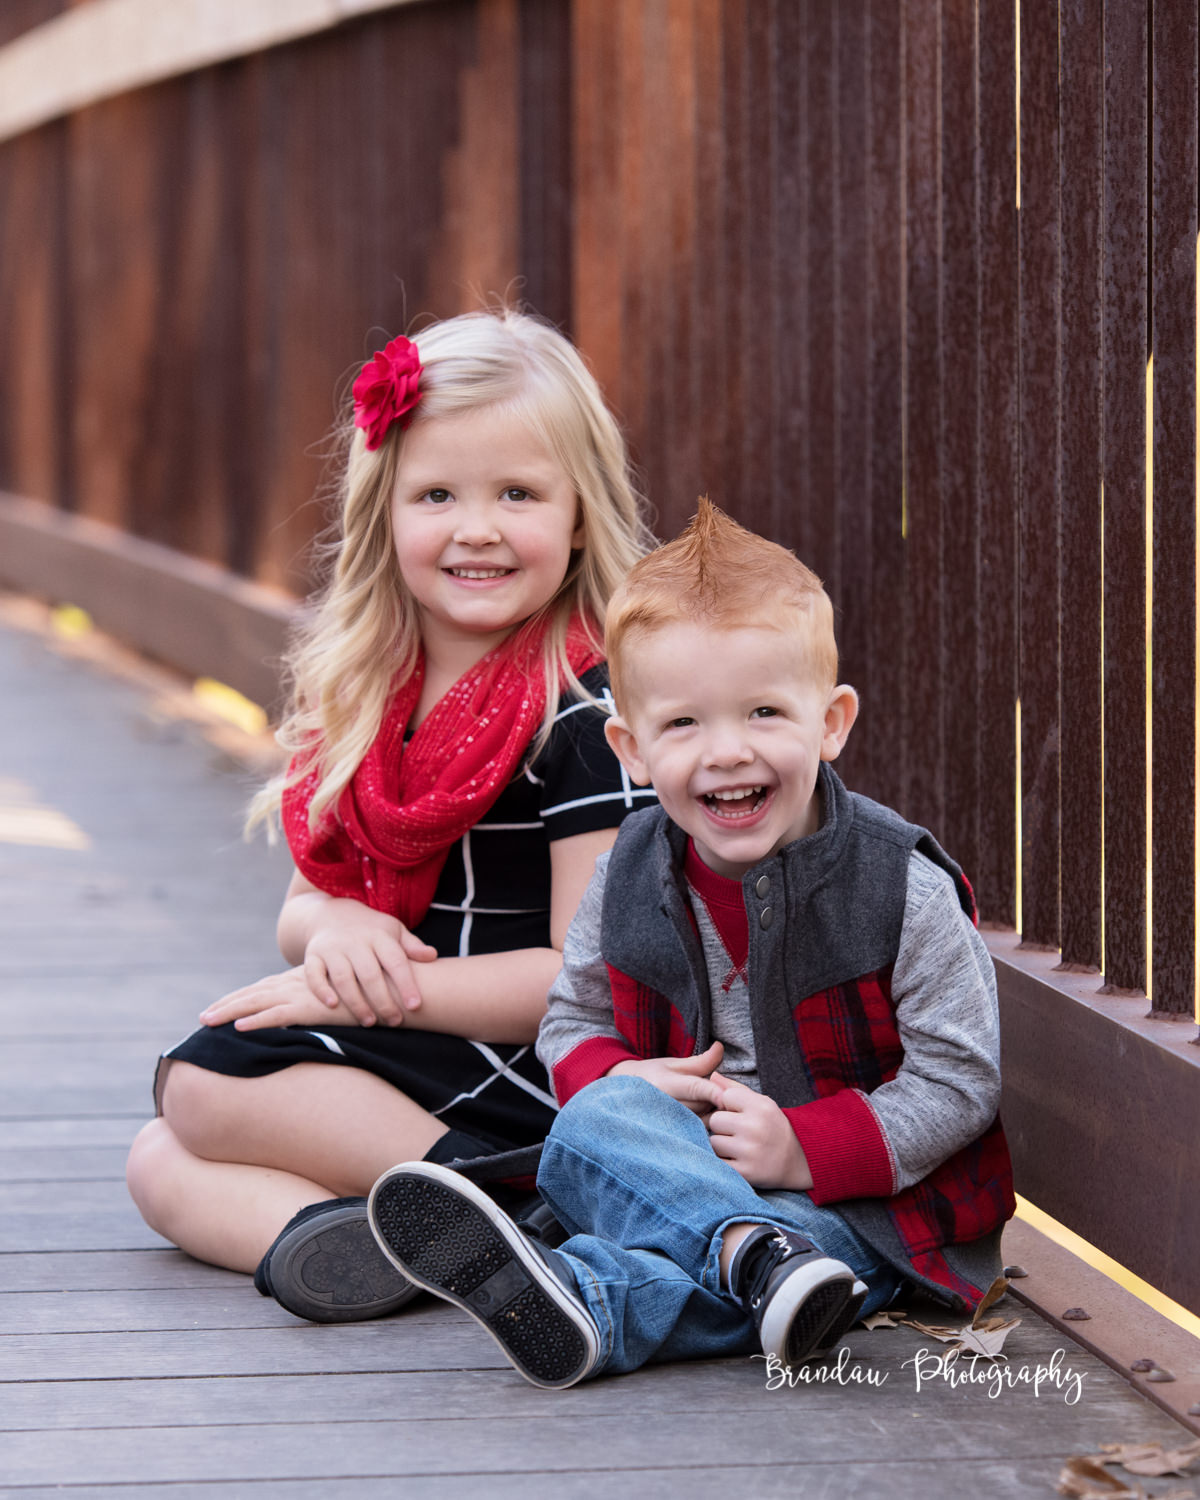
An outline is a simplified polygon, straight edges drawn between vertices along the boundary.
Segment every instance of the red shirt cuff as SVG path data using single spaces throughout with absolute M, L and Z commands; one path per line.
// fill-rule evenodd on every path
M 805 1154 L 813 1182 L 810 1195 L 818 1206 L 853 1197 L 890 1197 L 895 1190 L 890 1154 L 872 1110 L 861 1093 L 848 1087 L 832 1095 L 784 1111 Z
M 553 1068 L 554 1093 L 560 1106 L 588 1084 L 603 1076 L 617 1063 L 627 1060 L 639 1060 L 626 1044 L 614 1038 L 601 1036 L 588 1039 L 577 1046 Z

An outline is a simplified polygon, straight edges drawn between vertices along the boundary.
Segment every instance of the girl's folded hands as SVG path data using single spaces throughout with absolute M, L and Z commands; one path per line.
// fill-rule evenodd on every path
M 203 1012 L 200 1019 L 210 1027 L 232 1022 L 241 1030 L 293 1025 L 331 1024 L 399 1026 L 422 1005 L 413 965 L 434 961 L 437 951 L 417 938 L 397 920 L 348 899 L 327 903 L 329 919 L 315 929 L 307 942 L 303 964 L 263 978 L 222 998 Z
M 394 1027 L 403 1024 L 405 1013 L 419 1009 L 422 1000 L 414 964 L 434 962 L 438 951 L 412 934 L 400 921 L 351 899 L 329 900 L 305 947 L 303 969 L 310 991 L 329 1008 L 345 1008 L 360 1025 L 369 1026 L 377 1022 Z

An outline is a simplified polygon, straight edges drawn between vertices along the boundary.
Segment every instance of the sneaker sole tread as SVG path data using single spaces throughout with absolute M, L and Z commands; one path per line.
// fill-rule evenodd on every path
M 828 1257 L 799 1267 L 779 1283 L 758 1318 L 763 1353 L 773 1354 L 788 1364 L 798 1364 L 813 1356 L 829 1352 L 848 1325 L 846 1319 L 851 1303 L 856 1302 L 855 1278 L 847 1266 Z
M 293 1237 L 285 1236 L 272 1252 L 266 1277 L 272 1294 L 284 1309 L 311 1322 L 345 1322 L 369 1320 L 399 1309 L 418 1295 L 418 1289 L 398 1272 L 376 1244 L 363 1208 L 328 1216 L 334 1222 L 312 1221 L 298 1226 Z
M 488 1209 L 474 1199 L 469 1185 L 450 1187 L 432 1176 L 401 1172 L 385 1174 L 371 1195 L 371 1221 L 378 1239 L 403 1273 L 415 1283 L 454 1303 L 482 1324 L 522 1375 L 536 1385 L 559 1389 L 573 1384 L 592 1369 L 597 1354 L 595 1343 L 568 1308 L 568 1296 L 534 1252 L 509 1235 Z M 514 1224 L 510 1235 L 521 1235 Z
M 797 1310 L 786 1336 L 786 1364 L 795 1365 L 818 1353 L 824 1353 L 833 1343 L 826 1344 L 832 1325 L 844 1315 L 848 1299 L 848 1285 L 844 1282 L 832 1282 L 819 1287 L 808 1296 Z

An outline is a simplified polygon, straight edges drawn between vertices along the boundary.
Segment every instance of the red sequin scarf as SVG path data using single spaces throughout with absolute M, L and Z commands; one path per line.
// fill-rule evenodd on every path
M 542 662 L 545 626 L 539 632 L 520 631 L 492 650 L 454 684 L 404 744 L 407 724 L 420 697 L 424 676 L 424 655 L 391 702 L 377 736 L 338 801 L 338 818 L 327 817 L 313 834 L 308 827 L 308 810 L 319 780 L 315 768 L 283 793 L 282 823 L 297 868 L 316 887 L 336 897 L 350 897 L 399 918 L 409 929 L 417 926 L 429 908 L 449 849 L 489 810 L 516 771 L 546 711 L 546 686 Z M 577 617 L 568 628 L 566 656 L 577 677 L 602 660 Z

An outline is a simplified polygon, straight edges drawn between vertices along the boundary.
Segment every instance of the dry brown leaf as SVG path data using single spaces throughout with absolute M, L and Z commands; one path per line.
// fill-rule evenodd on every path
M 1056 1488 L 1058 1493 L 1079 1500 L 1147 1500 L 1145 1489 L 1140 1486 L 1132 1487 L 1110 1472 L 1095 1458 L 1082 1455 L 1075 1455 L 1068 1459 L 1059 1476 Z
M 964 1327 L 953 1327 L 945 1325 L 934 1325 L 926 1324 L 914 1319 L 909 1319 L 907 1325 L 930 1337 L 943 1342 L 951 1342 L 960 1338 L 964 1331 Z
M 1020 1318 L 1010 1320 L 998 1320 L 999 1326 L 991 1329 L 963 1328 L 959 1341 L 952 1345 L 949 1353 L 952 1358 L 962 1354 L 972 1354 L 984 1358 L 993 1359 L 999 1357 L 1004 1343 L 1009 1333 L 1021 1322 Z
M 1125 1466 L 1127 1462 L 1145 1458 L 1150 1455 L 1164 1452 L 1161 1443 L 1112 1443 L 1100 1445 L 1100 1451 L 1092 1456 L 1096 1462 Z
M 989 1359 L 998 1357 L 1009 1332 L 1020 1324 L 1020 1319 L 991 1318 L 978 1325 L 974 1324 L 957 1327 L 925 1324 L 911 1319 L 908 1325 L 934 1339 L 949 1345 L 948 1356 L 951 1360 L 961 1354 L 971 1354 Z
M 1121 1465 L 1128 1472 L 1148 1477 L 1175 1475 L 1183 1476 L 1196 1470 L 1192 1467 L 1200 1457 L 1200 1438 L 1191 1443 L 1175 1449 L 1165 1450 L 1161 1443 L 1143 1444 L 1104 1444 L 1098 1456 L 1104 1463 Z
M 880 1310 L 860 1320 L 861 1326 L 868 1329 L 892 1328 L 906 1324 L 905 1313 L 885 1310 Z
M 976 1311 L 971 1326 L 978 1327 L 984 1315 L 990 1307 L 1004 1295 L 1009 1285 L 1007 1278 L 1002 1275 L 995 1279 L 985 1294 Z

